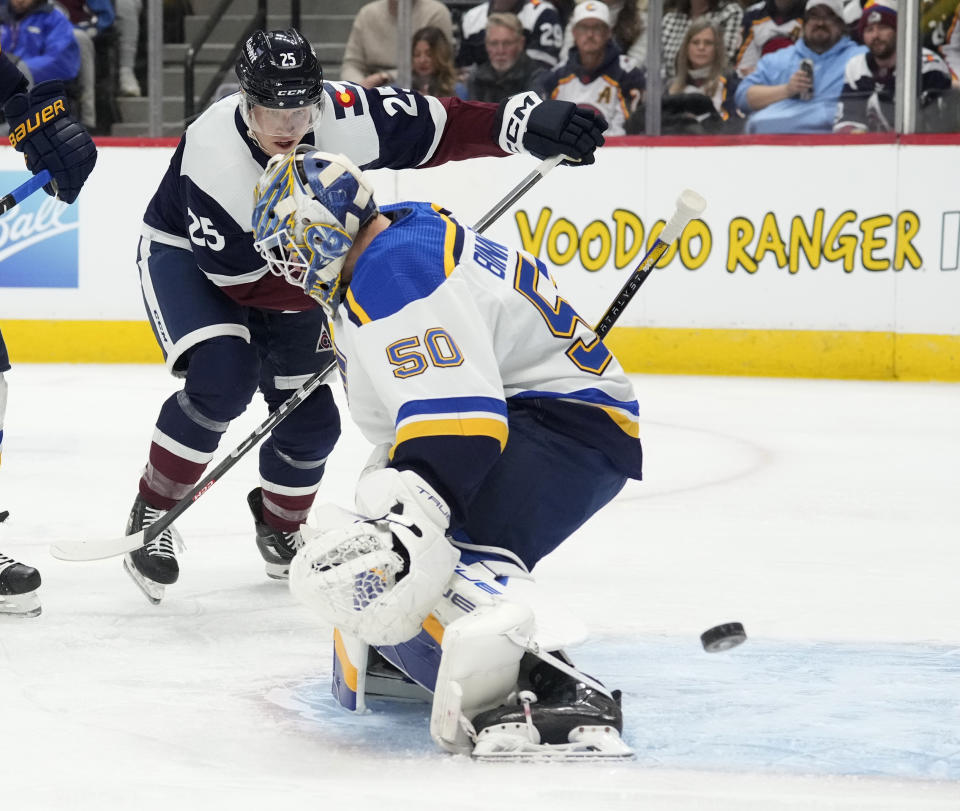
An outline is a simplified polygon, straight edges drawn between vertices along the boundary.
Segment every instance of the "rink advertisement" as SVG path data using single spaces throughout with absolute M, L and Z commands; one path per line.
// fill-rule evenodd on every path
M 77 288 L 79 279 L 78 226 L 77 208 L 69 206 L 44 194 L 35 194 L 0 218 L 0 288 Z M 31 176 L 27 171 L 0 171 L 0 189 L 8 190 L 20 185 Z
M 692 188 L 707 198 L 708 208 L 671 247 L 607 339 L 627 368 L 635 371 L 960 379 L 960 207 L 950 193 L 960 182 L 960 169 L 945 157 L 952 146 L 880 146 L 608 147 L 592 167 L 557 167 L 490 228 L 487 235 L 537 254 L 552 267 L 563 294 L 588 321 L 596 322 L 656 238 L 683 188 Z M 7 339 L 22 360 L 73 359 L 64 336 L 81 329 L 88 347 L 84 360 L 154 360 L 160 357 L 144 319 L 135 260 L 142 213 L 168 162 L 171 148 L 101 148 L 97 168 L 77 204 L 55 214 L 42 191 L 0 220 L 3 297 L 0 314 Z M 456 162 L 432 169 L 371 172 L 381 202 L 421 198 L 444 205 L 464 223 L 474 224 L 539 162 L 529 156 Z M 10 151 L 0 158 L 0 178 L 11 188 L 23 175 L 21 157 Z M 109 337 L 124 330 L 126 349 Z

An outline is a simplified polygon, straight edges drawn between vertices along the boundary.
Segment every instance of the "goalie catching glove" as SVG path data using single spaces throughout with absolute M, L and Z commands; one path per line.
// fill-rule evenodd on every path
M 587 107 L 579 107 L 571 102 L 555 100 L 541 100 L 533 91 L 507 98 L 499 107 L 495 129 L 500 148 L 513 153 L 528 152 L 541 160 L 561 153 L 568 157 L 565 165 L 588 165 L 595 162 L 595 149 L 604 144 L 603 132 L 609 126 L 602 115 Z
M 458 561 L 459 553 L 449 542 L 445 533 L 449 523 L 449 509 L 441 497 L 416 472 L 385 468 L 364 476 L 358 484 L 356 498 L 359 516 L 336 509 L 334 520 L 321 530 L 303 527 L 304 544 L 290 566 L 290 589 L 296 598 L 318 612 L 326 621 L 372 645 L 396 645 L 414 637 L 440 597 Z

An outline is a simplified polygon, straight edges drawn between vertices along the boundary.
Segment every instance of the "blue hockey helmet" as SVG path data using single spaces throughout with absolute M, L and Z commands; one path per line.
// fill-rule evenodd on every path
M 371 184 L 346 156 L 317 151 L 306 145 L 300 145 L 290 154 L 277 155 L 270 160 L 256 187 L 252 223 L 256 248 L 272 272 L 298 287 L 320 303 L 330 317 L 336 312 L 342 294 L 340 276 L 347 255 L 359 230 L 378 214 Z

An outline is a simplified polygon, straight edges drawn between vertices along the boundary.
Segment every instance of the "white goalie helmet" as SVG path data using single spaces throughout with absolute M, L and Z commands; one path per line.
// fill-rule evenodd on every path
M 256 187 L 252 224 L 256 248 L 274 274 L 281 276 L 319 302 L 330 317 L 336 312 L 342 294 L 340 275 L 347 255 L 359 230 L 378 214 L 372 186 L 357 167 L 345 155 L 325 153 L 302 144 L 289 154 L 277 155 L 270 160 Z

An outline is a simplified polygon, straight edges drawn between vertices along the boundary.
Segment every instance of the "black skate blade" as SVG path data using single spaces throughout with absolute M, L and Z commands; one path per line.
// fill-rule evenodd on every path
M 164 595 L 165 589 L 164 585 L 157 583 L 142 576 L 129 562 L 128 558 L 124 556 L 123 565 L 125 570 L 150 603 L 153 605 L 159 605 Z

